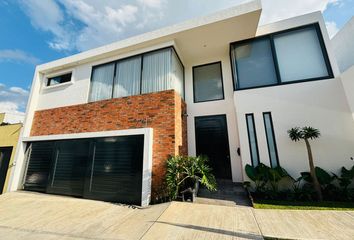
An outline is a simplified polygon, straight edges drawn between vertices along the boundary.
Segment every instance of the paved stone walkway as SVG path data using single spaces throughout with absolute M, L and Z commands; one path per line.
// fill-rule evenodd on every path
M 89 200 L 35 193 L 23 192 L 14 192 L 0 195 L 0 240 L 7 240 L 24 239 L 28 240 L 55 239 L 65 240 L 82 239 L 101 239 L 105 240 L 122 239 L 191 239 L 195 240 L 202 239 L 262 239 L 262 236 L 284 239 L 327 239 L 354 240 L 354 211 L 308 211 L 286 210 L 263 210 L 240 206 L 228 206 L 175 202 L 151 206 L 145 209 L 139 209 L 128 206 Z

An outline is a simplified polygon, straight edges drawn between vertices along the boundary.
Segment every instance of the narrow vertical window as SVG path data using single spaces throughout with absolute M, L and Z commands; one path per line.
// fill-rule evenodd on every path
M 269 112 L 264 112 L 263 114 L 264 124 L 267 142 L 269 156 L 270 160 L 270 164 L 272 168 L 279 166 L 279 162 L 277 148 L 275 138 L 273 123 L 271 113 Z
M 255 126 L 254 117 L 253 113 L 251 114 L 246 114 L 247 129 L 248 133 L 249 143 L 251 159 L 252 164 L 255 168 L 259 163 L 259 155 L 257 139 Z

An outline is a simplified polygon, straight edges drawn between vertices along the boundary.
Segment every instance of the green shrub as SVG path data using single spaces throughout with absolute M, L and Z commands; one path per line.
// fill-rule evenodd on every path
M 289 200 L 310 201 L 316 200 L 316 192 L 314 191 L 312 178 L 310 172 L 300 172 L 301 176 L 296 179 L 291 178 L 289 174 L 282 167 L 272 168 L 260 163 L 257 167 L 246 165 L 245 170 L 246 174 L 254 183 L 254 189 L 251 189 L 253 194 L 256 198 L 265 199 Z M 323 199 L 331 201 L 354 201 L 354 189 L 350 187 L 354 178 L 354 165 L 351 169 L 341 168 L 340 176 L 330 173 L 319 167 L 315 167 L 315 173 L 323 193 Z M 286 178 L 291 179 L 292 187 L 289 185 L 284 189 L 279 191 L 279 183 Z M 244 185 L 250 189 L 252 184 L 248 183 Z
M 247 164 L 245 168 L 245 171 L 248 177 L 255 183 L 255 187 L 254 191 L 257 195 L 262 196 L 266 198 L 274 199 L 278 197 L 280 193 L 279 188 L 279 184 L 283 179 L 287 178 L 291 178 L 287 171 L 281 167 L 271 168 L 264 164 L 261 163 L 255 167 Z
M 208 158 L 204 156 L 193 157 L 185 156 L 172 156 L 167 161 L 167 166 L 166 181 L 169 192 L 171 199 L 176 199 L 180 192 L 185 189 L 189 187 L 194 187 L 197 182 L 205 186 L 208 190 L 212 191 L 216 191 L 216 181 L 214 176 L 212 173 L 212 168 L 209 167 L 208 162 Z

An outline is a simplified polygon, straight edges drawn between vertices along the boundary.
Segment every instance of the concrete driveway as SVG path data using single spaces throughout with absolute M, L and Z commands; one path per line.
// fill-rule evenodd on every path
M 96 201 L 28 192 L 13 192 L 0 195 L 0 239 L 5 240 L 24 239 L 28 240 L 55 239 L 150 239 L 262 239 L 262 235 L 272 237 L 290 239 L 353 239 L 354 233 L 354 212 L 318 211 L 255 210 L 250 207 L 221 206 L 175 202 L 151 206 L 145 209 L 138 209 L 127 206 Z
M 168 206 L 169 204 L 156 205 L 152 207 L 142 210 L 136 209 L 126 206 L 118 205 L 97 201 L 88 200 L 44 194 L 25 192 L 12 192 L 0 195 L 0 239 L 8 240 L 19 239 L 23 240 L 56 239 L 70 240 L 75 239 L 140 239 L 144 234 L 159 217 Z
M 44 194 L 25 192 L 12 192 L 0 196 L 0 239 L 5 240 L 24 239 L 28 240 L 51 239 L 134 239 L 230 239 L 238 238 L 243 239 L 262 239 L 256 224 L 250 208 L 239 209 L 235 207 L 216 206 L 175 202 L 164 204 L 154 205 L 144 209 L 133 208 L 125 205 L 120 205 L 96 201 Z

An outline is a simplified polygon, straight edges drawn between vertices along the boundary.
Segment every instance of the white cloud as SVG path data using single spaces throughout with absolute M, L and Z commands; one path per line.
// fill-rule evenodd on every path
M 326 22 L 326 25 L 328 32 L 330 38 L 334 37 L 339 30 L 336 23 L 333 21 L 328 21 L 330 22 Z
M 59 50 L 71 50 L 71 33 L 68 34 L 65 27 L 66 23 L 65 21 L 64 14 L 61 9 L 59 5 L 53 0 L 22 0 L 21 5 L 26 13 L 29 17 L 33 26 L 43 31 L 49 32 L 53 34 L 53 39 L 48 43 L 50 47 Z
M 262 2 L 263 10 L 261 20 L 261 24 L 264 24 L 300 15 L 316 11 L 325 11 L 330 4 L 337 5 L 343 0 L 308 0 L 304 1 L 284 0 L 264 0 Z
M 35 65 L 39 63 L 40 61 L 39 59 L 23 51 L 16 49 L 4 49 L 0 50 L 0 62 L 3 61 L 19 63 L 27 63 Z
M 82 51 L 119 40 L 134 35 L 141 33 L 141 31 L 148 31 L 155 28 L 162 16 L 161 8 L 166 0 L 135 0 L 131 1 L 127 0 L 118 1 L 112 0 L 77 0 L 73 1 L 69 0 L 21 0 L 22 8 L 30 19 L 33 26 L 39 30 L 49 32 L 53 35 L 52 40 L 48 42 L 50 47 L 59 51 L 74 50 Z
M 19 87 L 11 87 L 9 90 L 11 93 L 18 94 L 22 96 L 28 96 L 29 92 L 29 91 L 26 90 Z
M 145 6 L 152 8 L 160 8 L 162 5 L 164 1 L 162 0 L 138 0 L 138 2 Z
M 49 42 L 49 46 L 58 50 L 77 50 L 82 51 L 119 40 L 168 25 L 171 25 L 184 20 L 207 14 L 245 2 L 245 0 L 181 0 L 177 1 L 169 0 L 122 0 L 118 1 L 114 0 L 48 0 L 44 1 L 40 0 L 22 0 L 23 8 L 30 18 L 33 25 L 40 30 L 49 32 L 53 34 L 53 39 Z M 308 0 L 304 1 L 284 0 L 262 0 L 263 10 L 260 24 L 264 24 L 316 11 L 325 11 L 330 4 L 339 8 L 344 0 Z M 329 26 L 333 31 L 333 24 Z
M 114 9 L 110 7 L 105 7 L 106 15 L 107 13 L 107 18 L 109 22 L 115 22 L 121 24 L 122 26 L 126 26 L 129 23 L 131 23 L 135 21 L 136 19 L 136 15 L 138 11 L 138 9 L 136 6 L 130 5 L 126 5 L 121 8 L 117 9 Z
M 125 30 L 133 28 L 135 22 L 137 21 L 138 7 L 130 4 L 122 5 L 109 4 L 105 5 L 98 2 L 93 2 L 81 0 L 74 1 L 62 0 L 61 2 L 65 7 L 67 12 L 71 17 L 84 24 L 84 26 L 77 34 L 78 36 L 73 43 L 78 50 L 84 50 L 106 44 L 115 41 L 125 35 Z
M 26 90 L 22 88 L 18 87 L 14 87 L 6 88 L 6 86 L 5 85 L 0 83 L 0 112 L 16 113 L 22 113 L 25 109 L 27 102 L 29 94 L 30 93 Z
M 21 113 L 23 112 L 19 111 L 19 107 L 16 103 L 7 101 L 0 101 L 0 112 L 3 113 L 3 112 L 8 113 Z

